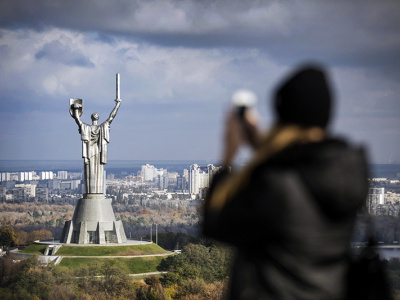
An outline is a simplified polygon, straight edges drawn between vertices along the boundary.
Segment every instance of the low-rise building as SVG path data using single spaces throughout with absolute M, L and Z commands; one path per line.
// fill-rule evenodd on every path
M 31 184 L 15 184 L 14 188 L 12 190 L 14 201 L 24 202 L 29 200 L 35 198 L 36 192 L 36 186 Z
M 38 202 L 48 202 L 49 198 L 49 189 L 47 188 L 43 188 L 37 187 L 36 190 L 36 195 L 35 200 Z

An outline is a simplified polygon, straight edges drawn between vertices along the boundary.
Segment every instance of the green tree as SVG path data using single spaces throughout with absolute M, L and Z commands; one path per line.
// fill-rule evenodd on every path
M 0 229 L 0 246 L 7 248 L 14 244 L 17 244 L 19 234 L 14 232 L 14 229 L 10 226 L 6 225 L 8 226 L 2 226 Z
M 190 243 L 195 244 L 197 244 L 201 241 L 197 237 L 179 232 L 177 233 L 172 232 L 169 232 L 165 233 L 158 233 L 158 245 L 163 248 L 165 249 L 174 250 L 178 250 L 182 248 Z M 150 235 L 148 235 L 143 238 L 147 239 L 150 239 Z
M 34 210 L 33 214 L 33 218 L 36 219 L 40 217 L 40 215 L 38 211 L 36 210 Z
M 49 219 L 51 220 L 45 221 L 45 227 L 49 228 L 53 227 L 54 223 L 54 219 Z
M 166 286 L 177 283 L 180 284 L 184 280 L 193 279 L 191 280 L 200 279 L 208 283 L 222 280 L 229 275 L 229 270 L 232 259 L 232 253 L 230 249 L 219 245 L 215 245 L 208 247 L 200 245 L 189 244 L 182 249 L 182 254 L 166 257 L 168 258 L 162 260 L 159 269 L 163 271 L 168 271 L 171 273 L 163 274 L 162 281 Z

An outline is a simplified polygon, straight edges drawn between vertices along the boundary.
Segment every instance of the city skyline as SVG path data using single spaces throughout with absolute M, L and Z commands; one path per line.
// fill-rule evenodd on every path
M 397 97 L 399 93 L 400 63 L 397 57 L 400 50 L 400 5 L 395 1 L 339 1 L 331 2 L 301 1 L 149 1 L 115 2 L 99 1 L 95 4 L 83 4 L 79 1 L 43 0 L 32 2 L 27 0 L 7 1 L 0 0 L 0 127 L 0 160 L 78 160 L 81 156 L 81 140 L 74 121 L 68 113 L 69 98 L 82 98 L 84 102 L 83 122 L 89 123 L 92 112 L 99 112 L 101 124 L 114 106 L 115 92 L 115 73 L 121 73 L 121 108 L 112 125 L 109 152 L 109 160 L 195 160 L 218 161 L 221 149 L 224 114 L 229 109 L 229 97 L 236 89 L 245 88 L 253 90 L 259 98 L 258 109 L 263 129 L 274 123 L 270 102 L 274 87 L 294 67 L 303 62 L 314 61 L 324 64 L 330 72 L 336 100 L 332 131 L 366 146 L 372 163 L 400 162 L 400 102 Z

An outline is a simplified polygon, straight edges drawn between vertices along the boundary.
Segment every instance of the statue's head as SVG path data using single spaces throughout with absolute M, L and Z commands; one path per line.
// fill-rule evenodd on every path
M 97 113 L 93 113 L 91 116 L 92 121 L 97 121 L 99 119 L 99 115 Z

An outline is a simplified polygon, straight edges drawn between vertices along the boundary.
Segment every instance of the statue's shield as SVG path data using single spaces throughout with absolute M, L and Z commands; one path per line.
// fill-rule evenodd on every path
M 82 115 L 83 111 L 83 100 L 81 99 L 74 98 L 69 100 L 69 111 L 72 117 L 73 115 L 73 109 L 74 109 L 73 107 L 75 103 L 81 104 L 80 105 L 79 109 L 78 107 L 79 118 Z

